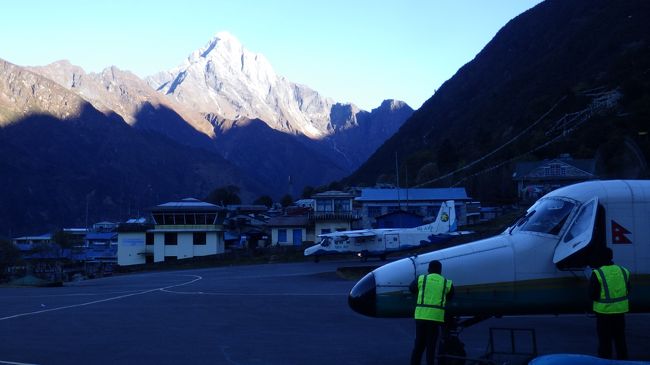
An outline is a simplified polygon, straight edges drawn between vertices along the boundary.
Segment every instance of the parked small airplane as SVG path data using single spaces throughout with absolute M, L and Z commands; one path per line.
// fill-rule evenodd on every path
M 304 252 L 305 256 L 313 255 L 318 262 L 318 256 L 330 254 L 351 252 L 363 258 L 371 256 L 379 256 L 383 261 L 388 253 L 407 250 L 422 246 L 442 242 L 460 233 L 454 233 L 457 227 L 454 200 L 449 200 L 442 204 L 436 218 L 432 223 L 413 228 L 390 228 L 357 230 L 336 232 L 318 235 L 321 240 L 320 243 L 307 248 Z
M 650 312 L 650 302 L 650 181 L 628 180 L 585 182 L 561 188 L 544 196 L 500 235 L 486 239 L 399 260 L 379 267 L 360 280 L 349 293 L 349 306 L 356 312 L 373 317 L 412 317 L 415 305 L 415 297 L 409 290 L 409 284 L 426 271 L 429 261 L 438 260 L 442 263 L 442 274 L 452 280 L 456 289 L 454 298 L 447 305 L 452 335 L 460 327 L 466 327 L 489 317 L 507 315 L 588 313 L 591 308 L 591 302 L 587 295 L 591 266 L 600 261 L 605 247 L 613 249 L 614 262 L 628 268 L 631 274 L 630 308 L 632 312 Z

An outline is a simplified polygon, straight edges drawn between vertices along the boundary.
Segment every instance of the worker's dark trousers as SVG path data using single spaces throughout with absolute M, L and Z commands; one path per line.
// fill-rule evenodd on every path
M 436 344 L 439 333 L 439 327 L 441 322 L 425 320 L 421 320 L 415 319 L 416 329 L 416 333 L 415 342 L 411 357 L 411 365 L 420 365 L 423 352 L 426 348 L 426 355 L 427 365 L 433 365 L 435 361 L 436 349 Z
M 624 360 L 628 358 L 627 346 L 625 336 L 625 319 L 624 314 L 602 314 L 596 313 L 597 323 L 597 330 L 599 343 L 598 346 L 598 356 L 602 358 L 612 359 L 612 343 L 614 343 L 616 350 L 616 359 Z

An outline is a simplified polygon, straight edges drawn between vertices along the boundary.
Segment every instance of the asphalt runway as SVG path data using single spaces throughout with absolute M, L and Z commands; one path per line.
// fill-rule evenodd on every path
M 274 264 L 126 275 L 72 283 L 61 288 L 0 288 L 0 364 L 315 364 L 408 364 L 413 340 L 414 324 L 412 319 L 375 319 L 358 315 L 347 307 L 347 295 L 355 282 L 339 278 L 335 273 L 337 267 L 361 264 L 357 262 L 325 261 L 318 263 Z M 488 320 L 467 329 L 461 334 L 469 356 L 478 357 L 486 352 L 489 327 L 533 328 L 536 332 L 539 353 L 569 352 L 594 355 L 596 350 L 595 319 L 584 316 L 560 316 L 514 317 Z M 650 361 L 650 315 L 628 315 L 628 345 L 631 358 Z

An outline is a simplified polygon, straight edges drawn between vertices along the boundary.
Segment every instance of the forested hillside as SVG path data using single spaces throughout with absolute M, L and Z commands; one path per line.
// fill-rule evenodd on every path
M 476 57 L 460 69 L 359 169 L 344 182 L 351 184 L 373 184 L 379 180 L 395 181 L 395 157 L 399 160 L 401 185 L 420 186 L 466 186 L 473 197 L 484 201 L 509 202 L 516 198 L 512 174 L 517 161 L 558 157 L 559 153 L 569 153 L 575 158 L 595 158 L 600 178 L 647 178 L 646 161 L 650 152 L 648 129 L 650 125 L 650 24 L 650 3 L 642 1 L 547 0 L 517 17 L 504 26 Z

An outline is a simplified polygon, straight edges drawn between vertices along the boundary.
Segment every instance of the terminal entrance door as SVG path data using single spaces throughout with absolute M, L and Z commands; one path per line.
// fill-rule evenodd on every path
M 302 229 L 293 229 L 293 243 L 295 246 L 299 246 L 302 245 Z

